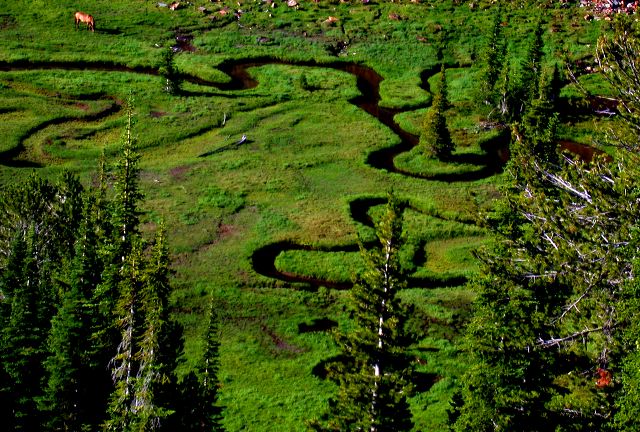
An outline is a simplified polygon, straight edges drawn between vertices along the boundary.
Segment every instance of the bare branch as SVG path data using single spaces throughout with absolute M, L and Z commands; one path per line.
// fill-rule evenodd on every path
M 612 327 L 600 327 L 592 329 L 586 329 L 582 331 L 574 333 L 565 337 L 561 338 L 552 338 L 546 340 L 542 338 L 538 338 L 538 343 L 542 348 L 548 348 L 554 346 L 560 346 L 561 343 L 570 342 L 574 340 L 585 336 L 591 333 L 599 332 L 603 332 L 605 329 L 608 330 Z

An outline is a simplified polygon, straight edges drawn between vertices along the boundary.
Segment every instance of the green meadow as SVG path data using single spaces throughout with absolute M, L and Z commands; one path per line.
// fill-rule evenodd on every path
M 298 0 L 298 8 L 259 0 L 183 2 L 175 12 L 151 0 L 69 1 L 14 0 L 3 4 L 0 19 L 0 185 L 22 181 L 32 173 L 54 179 L 65 169 L 78 174 L 86 185 L 93 183 L 102 152 L 113 163 L 126 122 L 123 105 L 130 95 L 134 102 L 134 131 L 141 156 L 145 228 L 150 231 L 162 220 L 167 225 L 173 265 L 173 312 L 186 328 L 185 355 L 179 371 L 185 375 L 201 351 L 207 300 L 212 297 L 221 317 L 221 399 L 227 431 L 304 431 L 305 420 L 322 414 L 336 386 L 322 378 L 322 362 L 338 354 L 329 332 L 333 326 L 350 326 L 344 305 L 349 286 L 362 264 L 357 245 L 375 240 L 373 225 L 389 190 L 405 202 L 405 245 L 400 255 L 409 283 L 401 298 L 415 307 L 409 323 L 417 341 L 412 351 L 422 378 L 411 401 L 416 430 L 446 430 L 448 403 L 466 364 L 459 342 L 474 294 L 465 283 L 480 270 L 472 252 L 490 241 L 482 220 L 499 196 L 500 156 L 490 148 L 505 132 L 484 127 L 491 112 L 476 102 L 479 74 L 477 64 L 497 8 L 487 1 L 352 2 Z M 504 30 L 512 63 L 518 64 L 538 19 L 544 20 L 545 64 L 590 62 L 599 33 L 609 25 L 606 21 L 585 21 L 581 9 L 545 1 L 504 3 Z M 379 106 L 390 110 L 399 129 L 417 135 L 439 79 L 440 63 L 446 64 L 450 106 L 446 120 L 457 148 L 449 161 L 430 159 L 416 146 L 395 156 L 396 171 L 371 163 L 371 156 L 402 144 L 400 135 L 355 103 L 364 91 L 357 76 L 347 71 L 346 64 L 364 65 L 381 76 Z M 589 113 L 577 86 L 566 81 L 560 97 L 568 112 L 560 114 L 562 139 L 590 145 L 610 119 Z M 159 73 L 163 54 L 174 46 L 173 61 L 182 79 L 181 91 L 173 95 L 164 92 L 165 79 Z M 247 70 L 256 87 L 231 89 L 224 65 L 258 63 Z M 74 28 L 73 15 L 77 9 L 95 16 L 96 32 Z M 607 95 L 607 87 L 595 74 L 580 76 L 581 83 L 596 94 Z M 270 258 L 273 275 L 258 271 L 255 261 Z M 280 245 L 274 254 L 256 254 L 272 245 Z

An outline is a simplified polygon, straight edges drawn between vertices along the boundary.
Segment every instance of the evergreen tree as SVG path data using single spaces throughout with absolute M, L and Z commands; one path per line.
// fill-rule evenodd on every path
M 431 157 L 436 157 L 442 159 L 449 158 L 455 147 L 446 124 L 445 111 L 449 108 L 449 103 L 447 98 L 446 71 L 443 63 L 441 69 L 440 80 L 440 84 L 433 98 L 432 106 L 427 113 L 424 119 L 422 133 L 420 137 L 420 144 L 424 149 L 425 153 Z
M 539 85 L 542 74 L 542 64 L 544 43 L 542 37 L 544 30 L 542 22 L 539 20 L 533 33 L 533 38 L 528 46 L 527 55 L 524 62 L 521 66 L 519 75 L 518 86 L 518 99 L 522 101 L 521 112 L 528 103 L 539 96 Z
M 184 378 L 181 384 L 181 396 L 178 411 L 180 419 L 180 425 L 179 429 L 186 432 L 191 431 L 196 432 L 223 431 L 222 420 L 222 408 L 218 403 L 218 392 L 219 382 L 218 378 L 219 364 L 219 325 L 214 303 L 212 298 L 209 309 L 209 320 L 205 336 L 205 349 L 201 359 L 194 370 Z
M 151 262 L 146 266 L 141 295 L 141 312 L 144 317 L 138 355 L 135 356 L 139 366 L 136 376 L 135 394 L 132 408 L 136 416 L 136 430 L 143 431 L 159 430 L 162 420 L 172 412 L 166 406 L 162 406 L 160 398 L 161 392 L 176 380 L 173 374 L 174 363 L 167 363 L 168 357 L 164 352 L 170 345 L 168 329 L 169 329 L 168 298 L 170 293 L 169 276 L 169 259 L 164 229 L 162 225 L 157 233 L 155 244 L 151 252 Z
M 18 389 L 9 372 L 12 366 L 8 363 L 13 360 L 13 341 L 9 339 L 10 331 L 10 320 L 12 313 L 12 305 L 15 291 L 20 292 L 20 286 L 23 282 L 27 250 L 27 244 L 22 235 L 17 235 L 11 244 L 7 262 L 5 267 L 0 275 L 0 389 L 0 418 L 5 420 L 4 426 L 9 430 L 14 430 L 15 428 L 16 393 Z
M 464 384 L 453 409 L 454 430 L 603 430 L 613 413 L 614 403 L 607 379 L 616 366 L 616 353 L 620 349 L 619 316 L 617 305 L 621 299 L 621 283 L 631 277 L 626 248 L 630 241 L 638 204 L 637 172 L 638 158 L 633 154 L 618 153 L 616 164 L 610 165 L 597 158 L 588 165 L 566 158 L 551 163 L 540 148 L 551 148 L 553 134 L 537 130 L 544 122 L 527 117 L 522 133 L 516 132 L 508 173 L 510 181 L 505 189 L 505 200 L 493 226 L 497 236 L 496 247 L 480 257 L 485 265 L 484 276 L 477 282 L 478 298 L 467 336 L 468 349 L 475 363 L 464 378 Z
M 540 96 L 530 102 L 525 111 L 522 121 L 522 131 L 526 138 L 522 143 L 531 147 L 528 152 L 536 156 L 537 160 L 544 164 L 557 166 L 560 163 L 557 148 L 557 129 L 559 124 L 558 115 L 554 111 L 554 105 L 550 97 L 552 96 L 550 86 L 550 82 L 543 73 L 540 80 L 541 82 L 539 86 L 540 92 Z M 521 147 L 516 146 L 516 150 Z
M 64 259 L 68 260 L 72 259 L 75 248 L 74 246 L 78 232 L 84 216 L 83 210 L 84 204 L 84 189 L 78 177 L 67 171 L 64 171 L 59 185 L 57 189 L 57 200 L 60 204 L 60 208 L 56 220 L 56 225 L 61 228 L 59 235 L 61 239 L 60 243 L 61 255 Z
M 512 121 L 515 115 L 515 107 L 517 102 L 514 96 L 515 93 L 513 88 L 514 86 L 512 77 L 513 73 L 511 63 L 505 54 L 505 61 L 502 68 L 497 82 L 494 88 L 496 93 L 497 103 L 497 110 L 500 118 L 506 122 Z
M 119 242 L 118 247 L 121 261 L 131 249 L 131 243 L 139 232 L 138 230 L 140 213 L 139 204 L 144 197 L 139 186 L 139 156 L 136 146 L 136 140 L 133 134 L 134 119 L 133 114 L 132 100 L 130 99 L 126 107 L 127 122 L 122 141 L 120 152 L 121 156 L 116 165 L 116 177 L 114 186 L 115 194 L 113 201 L 113 219 Z
M 68 280 L 63 288 L 62 303 L 52 321 L 48 342 L 49 356 L 45 362 L 48 378 L 44 396 L 41 402 L 42 409 L 49 413 L 49 422 L 48 427 L 54 430 L 81 430 L 95 428 L 98 424 L 105 407 L 101 400 L 100 386 L 96 385 L 101 375 L 101 370 L 93 370 L 90 355 L 92 351 L 91 330 L 92 309 L 89 300 L 100 279 L 101 265 L 97 250 L 95 228 L 90 213 L 94 201 L 90 197 L 86 202 L 79 234 L 75 246 L 75 255 L 68 268 Z
M 616 412 L 614 420 L 614 430 L 628 432 L 640 430 L 640 322 L 637 318 L 638 311 L 640 311 L 640 288 L 638 280 L 634 278 L 625 284 L 620 314 L 620 321 L 625 323 L 623 346 L 620 357 L 620 376 L 621 386 L 618 390 L 616 400 Z M 636 257 L 634 261 L 634 274 L 638 275 L 639 263 Z M 603 387 L 611 386 L 612 382 L 602 382 Z M 608 375 L 609 381 L 612 375 Z
M 627 178 L 623 180 L 610 176 L 610 181 L 624 188 L 624 195 L 619 200 L 621 208 L 627 208 L 629 212 L 637 211 L 634 206 L 638 196 L 637 178 L 639 174 L 638 141 L 640 137 L 640 80 L 637 73 L 637 60 L 640 53 L 640 39 L 638 35 L 637 24 L 631 18 L 619 16 L 614 22 L 614 34 L 599 38 L 596 51 L 596 62 L 617 95 L 619 113 L 623 123 L 614 130 L 610 130 L 607 138 L 608 144 L 618 147 L 617 154 L 626 156 L 621 160 L 615 160 L 620 170 Z M 600 380 L 604 389 L 615 388 L 615 405 L 616 411 L 612 427 L 616 430 L 625 431 L 637 430 L 640 423 L 637 416 L 640 411 L 640 399 L 638 392 L 640 357 L 638 353 L 640 330 L 637 318 L 640 308 L 638 285 L 638 252 L 640 248 L 637 219 L 629 214 L 627 222 L 630 226 L 631 235 L 626 240 L 626 260 L 620 259 L 622 263 L 630 263 L 630 272 L 620 275 L 626 279 L 622 292 L 622 301 L 618 304 L 614 302 L 618 297 L 611 298 L 610 307 L 614 312 L 618 311 L 615 330 L 621 329 L 608 337 L 617 337 L 622 332 L 620 351 L 612 356 L 617 362 L 602 373 Z
M 478 98 L 481 103 L 487 105 L 494 105 L 496 96 L 495 87 L 499 79 L 501 72 L 501 65 L 504 63 L 506 46 L 503 36 L 502 29 L 502 13 L 499 5 L 494 12 L 494 19 L 488 39 L 481 55 L 480 62 L 481 66 L 479 82 L 479 91 Z
M 172 95 L 180 93 L 181 87 L 181 81 L 180 75 L 175 65 L 175 52 L 170 48 L 162 52 L 162 63 L 159 72 L 164 80 L 164 91 Z
M 3 366 L 9 380 L 7 384 L 8 392 L 13 401 L 13 412 L 14 430 L 19 431 L 38 430 L 42 419 L 37 408 L 37 400 L 41 395 L 43 375 L 42 363 L 45 357 L 44 343 L 48 329 L 47 317 L 42 316 L 43 307 L 42 291 L 48 291 L 47 281 L 42 279 L 37 264 L 38 258 L 36 252 L 37 246 L 34 227 L 27 230 L 26 239 L 17 241 L 16 247 L 20 254 L 25 250 L 20 273 L 14 276 L 16 284 L 12 289 L 10 316 L 3 330 L 2 341 Z
M 114 197 L 111 201 L 106 201 L 105 178 L 104 166 L 100 171 L 100 185 L 93 210 L 93 215 L 98 236 L 99 250 L 103 270 L 100 283 L 94 291 L 91 300 L 93 310 L 92 337 L 94 344 L 91 361 L 95 371 L 109 370 L 108 365 L 113 365 L 114 353 L 118 352 L 118 356 L 125 364 L 118 364 L 117 368 L 129 368 L 131 359 L 122 357 L 131 354 L 122 345 L 124 339 L 123 326 L 129 312 L 122 307 L 123 297 L 132 296 L 129 300 L 138 302 L 139 290 L 138 281 L 132 281 L 132 273 L 139 277 L 141 263 L 139 257 L 133 258 L 133 244 L 140 241 L 138 228 L 140 215 L 139 204 L 143 196 L 139 188 L 138 180 L 139 170 L 139 156 L 136 151 L 133 133 L 133 113 L 131 98 L 126 106 L 127 121 L 121 144 L 120 157 L 116 164 L 115 172 Z M 123 379 L 121 370 L 114 375 L 98 372 L 100 394 L 111 393 L 112 379 L 120 386 L 126 386 L 122 391 L 130 397 L 132 382 L 135 377 L 135 370 L 127 370 Z M 135 343 L 133 332 L 125 342 Z M 106 395 L 104 399 L 114 399 Z
M 410 430 L 413 426 L 407 400 L 410 386 L 411 365 L 406 355 L 409 340 L 404 332 L 405 312 L 397 297 L 398 291 L 405 285 L 398 259 L 398 252 L 402 242 L 402 215 L 397 201 L 391 196 L 386 211 L 377 227 L 377 235 L 380 243 L 378 247 L 368 251 L 361 245 L 361 253 L 367 269 L 358 279 L 351 292 L 352 308 L 355 328 L 349 333 L 337 333 L 336 342 L 341 348 L 345 362 L 335 362 L 328 367 L 328 376 L 339 384 L 338 396 L 330 401 L 330 410 L 326 424 L 315 421 L 309 424 L 314 430 L 337 431 L 367 430 L 374 431 L 397 431 Z
M 135 395 L 135 379 L 138 368 L 138 362 L 135 356 L 138 348 L 138 331 L 141 319 L 140 296 L 143 274 L 143 256 L 142 245 L 140 241 L 135 241 L 132 245 L 131 253 L 126 256 L 118 286 L 120 297 L 116 305 L 117 327 L 120 331 L 121 337 L 116 354 L 111 361 L 114 389 L 111 395 L 108 411 L 108 418 L 105 424 L 105 430 L 110 431 L 127 432 L 136 430 L 137 419 L 135 417 L 134 401 Z

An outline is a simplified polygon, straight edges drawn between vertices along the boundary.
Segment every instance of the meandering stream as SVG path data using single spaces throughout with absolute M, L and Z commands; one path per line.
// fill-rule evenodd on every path
M 499 172 L 505 161 L 508 143 L 498 140 L 487 147 L 485 155 L 463 156 L 453 156 L 453 160 L 477 165 L 478 169 L 472 172 L 434 175 L 427 176 L 409 172 L 398 168 L 394 162 L 395 158 L 402 153 L 409 151 L 418 144 L 419 137 L 404 130 L 394 119 L 397 114 L 417 108 L 393 109 L 380 106 L 380 87 L 383 77 L 370 67 L 354 63 L 344 62 L 319 63 L 315 62 L 290 62 L 269 58 L 260 58 L 241 61 L 228 61 L 219 65 L 218 69 L 227 74 L 231 79 L 226 83 L 215 83 L 188 76 L 182 76 L 186 81 L 217 88 L 222 91 L 235 91 L 255 88 L 259 84 L 250 74 L 250 68 L 273 64 L 297 66 L 329 68 L 349 73 L 356 77 L 357 86 L 361 94 L 349 101 L 374 117 L 397 135 L 400 141 L 397 145 L 371 152 L 366 159 L 367 164 L 378 169 L 411 177 L 431 180 L 452 182 L 459 181 L 472 181 L 491 176 Z M 321 248 L 297 244 L 289 241 L 282 241 L 269 244 L 254 251 L 251 258 L 252 266 L 256 272 L 267 277 L 291 283 L 304 283 L 316 288 L 321 285 L 341 289 L 349 288 L 352 282 L 333 282 L 317 278 L 283 272 L 276 269 L 275 260 L 281 252 L 300 250 L 354 252 L 358 250 L 357 245 L 335 246 Z M 121 65 L 104 63 L 28 62 L 4 63 L 0 62 L 0 71 L 12 71 L 44 69 L 112 71 L 158 75 L 158 70 L 148 67 L 140 67 L 132 68 Z M 24 150 L 24 141 L 30 136 L 48 126 L 78 119 L 59 118 L 44 123 L 25 133 L 18 148 L 0 154 L 0 163 L 12 166 L 37 166 L 36 164 L 15 158 Z M 351 203 L 352 217 L 362 223 L 369 223 L 364 220 L 370 207 L 385 203 L 383 198 Z M 424 71 L 421 75 L 423 90 L 428 91 L 428 78 L 439 72 L 439 67 Z M 574 143 L 562 143 L 563 147 L 578 153 L 575 148 L 584 152 L 585 147 Z M 107 111 L 93 115 L 89 119 L 93 120 L 114 112 L 119 107 L 114 104 Z M 454 278 L 450 284 L 459 284 L 464 282 L 464 278 Z M 422 286 L 430 285 L 428 280 L 415 281 Z

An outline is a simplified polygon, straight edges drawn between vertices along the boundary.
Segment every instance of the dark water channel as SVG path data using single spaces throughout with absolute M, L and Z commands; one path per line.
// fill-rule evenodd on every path
M 359 64 L 344 62 L 319 63 L 311 61 L 305 62 L 291 62 L 270 58 L 260 58 L 249 60 L 224 62 L 217 67 L 231 78 L 227 83 L 215 83 L 188 76 L 180 77 L 189 82 L 217 88 L 223 91 L 234 91 L 250 89 L 256 87 L 258 83 L 249 72 L 251 68 L 273 64 L 328 68 L 346 72 L 355 76 L 360 95 L 349 101 L 391 129 L 401 139 L 398 145 L 373 151 L 367 156 L 366 163 L 374 168 L 411 177 L 450 182 L 459 181 L 473 181 L 499 173 L 508 158 L 508 137 L 502 137 L 484 146 L 485 155 L 458 156 L 453 155 L 452 162 L 462 162 L 477 165 L 478 169 L 470 173 L 423 176 L 401 170 L 395 165 L 394 160 L 399 154 L 409 151 L 419 143 L 419 137 L 408 132 L 401 128 L 394 118 L 399 113 L 417 108 L 393 109 L 380 106 L 380 84 L 383 79 L 374 69 Z M 256 250 L 251 256 L 252 266 L 256 272 L 270 278 L 292 283 L 302 283 L 312 287 L 325 286 L 340 289 L 350 288 L 352 282 L 335 282 L 277 271 L 275 261 L 279 254 L 286 251 L 301 250 L 354 252 L 358 250 L 358 246 L 314 247 L 301 245 L 285 241 L 270 244 Z M 98 62 L 94 63 L 80 62 L 71 63 L 63 62 L 25 62 L 11 63 L 0 62 L 0 71 L 47 69 L 115 71 L 158 75 L 157 69 L 146 67 L 129 68 L 128 66 Z M 367 213 L 372 206 L 380 204 L 385 200 L 358 200 L 350 204 L 352 216 L 362 223 L 369 224 Z M 591 147 L 569 142 L 561 142 L 561 147 L 579 155 L 584 160 L 590 160 L 595 152 Z M 0 163 L 9 166 L 26 166 L 24 162 L 15 161 L 15 157 L 25 148 L 21 144 L 20 148 L 0 154 Z M 428 92 L 428 78 L 438 72 L 439 68 L 424 71 L 421 75 L 422 88 Z M 185 44 L 190 43 L 190 39 L 185 37 L 185 41 L 177 40 Z M 56 119 L 54 123 L 61 123 L 66 119 Z M 31 131 L 33 133 L 41 129 L 42 125 Z M 419 281 L 425 286 L 429 285 L 428 281 Z M 25 134 L 22 143 L 31 134 Z

